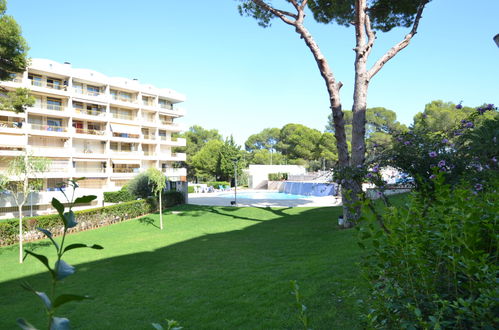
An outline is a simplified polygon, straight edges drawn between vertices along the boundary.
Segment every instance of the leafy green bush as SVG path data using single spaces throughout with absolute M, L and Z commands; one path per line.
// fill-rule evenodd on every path
M 146 173 L 141 173 L 137 175 L 128 183 L 127 188 L 129 192 L 137 198 L 141 198 L 144 199 L 150 196 L 154 195 L 153 189 L 153 185 L 150 181 Z
M 230 186 L 230 183 L 226 181 L 211 181 L 213 182 L 208 182 L 206 183 L 208 187 L 211 186 L 215 188 L 217 190 L 220 185 L 225 186 Z
M 104 202 L 111 203 L 115 203 L 132 201 L 136 199 L 136 197 L 127 189 L 129 188 L 122 188 L 122 189 L 118 191 L 108 192 L 104 192 Z
M 71 229 L 71 231 L 79 231 L 98 227 L 134 218 L 156 211 L 157 207 L 154 197 L 149 199 L 130 201 L 109 206 L 83 210 L 73 212 L 78 217 L 79 221 L 77 226 Z M 56 236 L 62 233 L 58 214 L 30 217 L 23 217 L 23 230 L 26 232 L 34 232 L 37 226 L 50 230 Z M 6 219 L 0 223 L 0 246 L 13 244 L 17 242 L 18 226 L 18 219 Z M 42 238 L 42 235 L 36 236 L 34 233 L 30 238 L 35 239 Z
M 194 186 L 188 186 L 188 193 L 194 193 Z
M 414 195 L 406 207 L 388 209 L 382 217 L 385 230 L 376 224 L 371 222 L 359 229 L 365 242 L 361 242 L 361 247 L 369 240 L 373 247 L 372 251 L 363 262 L 365 273 L 371 284 L 371 294 L 368 299 L 368 321 L 373 328 L 403 329 L 407 328 L 438 329 L 494 329 L 499 323 L 499 308 L 497 300 L 499 289 L 497 285 L 499 270 L 497 262 L 499 241 L 498 231 L 499 209 L 497 189 L 484 190 L 482 186 L 474 186 L 470 189 L 461 185 L 453 189 L 444 183 L 443 175 L 439 174 L 435 179 L 435 197 L 430 202 L 421 192 Z M 491 184 L 496 187 L 499 183 L 497 179 Z
M 288 178 L 288 173 L 283 173 L 277 172 L 279 173 L 269 173 L 268 176 L 268 180 L 272 181 L 276 181 L 287 180 Z

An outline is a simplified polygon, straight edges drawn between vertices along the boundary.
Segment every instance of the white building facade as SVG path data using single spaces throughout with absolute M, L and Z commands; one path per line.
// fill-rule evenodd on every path
M 17 114 L 13 112 L 0 110 L 0 171 L 4 174 L 10 160 L 26 151 L 34 156 L 42 156 L 51 159 L 50 169 L 40 176 L 44 181 L 43 193 L 37 195 L 37 204 L 48 204 L 58 184 L 72 178 L 85 177 L 80 183 L 82 193 L 97 192 L 117 190 L 137 174 L 151 167 L 161 169 L 170 181 L 186 181 L 186 169 L 177 167 L 178 162 L 187 160 L 185 153 L 174 153 L 172 148 L 186 146 L 185 139 L 174 137 L 185 128 L 174 120 L 184 116 L 186 112 L 177 105 L 185 100 L 185 96 L 170 89 L 162 89 L 140 83 L 135 79 L 113 78 L 91 70 L 74 68 L 68 63 L 60 63 L 43 59 L 33 59 L 28 71 L 18 75 L 11 81 L 0 82 L 3 89 L 12 90 L 22 87 L 29 88 L 36 101 L 33 107 L 29 107 L 26 112 Z M 11 213 L 12 205 L 8 198 L 0 198 L 0 214 Z

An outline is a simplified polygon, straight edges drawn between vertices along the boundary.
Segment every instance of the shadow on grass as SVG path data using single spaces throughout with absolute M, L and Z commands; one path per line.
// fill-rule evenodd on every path
M 154 219 L 150 217 L 147 216 L 142 218 L 137 219 L 139 223 L 146 225 L 148 225 L 158 228 L 156 229 L 160 229 L 160 227 L 154 223 Z
M 151 323 L 168 318 L 178 320 L 185 329 L 291 329 L 300 328 L 289 284 L 289 280 L 299 280 L 303 302 L 308 308 L 313 329 L 345 328 L 350 329 L 360 328 L 355 312 L 355 297 L 332 300 L 362 281 L 356 264 L 362 253 L 356 246 L 355 231 L 338 231 L 333 221 L 341 210 L 333 208 L 305 209 L 294 214 L 288 214 L 283 211 L 264 208 L 260 209 L 277 215 L 276 219 L 264 220 L 236 215 L 231 211 L 220 208 L 187 205 L 175 208 L 182 211 L 180 217 L 192 212 L 191 217 L 211 213 L 234 219 L 257 221 L 253 225 L 237 230 L 205 235 L 147 252 L 134 253 L 76 265 L 77 273 L 63 282 L 59 293 L 87 294 L 94 296 L 95 300 L 62 306 L 57 315 L 67 317 L 80 329 L 149 329 Z M 20 281 L 27 280 L 38 290 L 48 290 L 48 274 L 39 274 L 21 279 L 0 283 L 0 296 L 10 298 L 0 300 L 0 329 L 15 329 L 15 319 L 22 316 L 35 325 L 44 324 L 40 301 L 30 293 L 22 291 L 19 287 Z

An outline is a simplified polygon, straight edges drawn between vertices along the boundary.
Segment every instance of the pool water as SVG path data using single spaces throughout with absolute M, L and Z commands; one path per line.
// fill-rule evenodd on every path
M 286 200 L 303 199 L 307 199 L 312 196 L 308 196 L 291 194 L 275 192 L 237 192 L 237 198 L 245 199 L 249 199 L 276 200 Z M 229 193 L 222 193 L 217 195 L 217 197 L 228 198 L 234 199 L 234 191 Z

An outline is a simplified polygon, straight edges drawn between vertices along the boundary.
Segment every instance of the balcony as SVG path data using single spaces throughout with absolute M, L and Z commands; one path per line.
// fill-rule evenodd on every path
M 74 108 L 74 111 L 78 114 L 87 115 L 91 116 L 104 117 L 106 116 L 106 112 L 105 111 L 95 110 L 91 110 L 78 108 Z
M 48 146 L 30 145 L 32 146 L 28 146 L 27 150 L 35 156 L 59 155 L 62 157 L 69 157 L 69 150 L 71 149 L 66 149 L 63 145 L 47 147 Z M 68 169 L 65 167 L 62 168 L 66 171 Z
M 138 167 L 129 167 L 127 168 L 114 168 L 112 173 L 138 173 L 140 172 L 140 168 Z
M 94 97 L 98 97 L 105 94 L 102 93 L 97 91 L 96 91 L 80 89 L 81 88 L 73 88 L 74 93 L 77 94 L 85 95 Z
M 186 176 L 187 174 L 187 172 L 185 168 L 162 168 L 162 172 L 168 177 L 177 177 Z
M 65 116 L 69 114 L 62 114 L 64 113 L 66 108 L 64 105 L 60 104 L 42 103 L 38 103 L 40 104 L 36 104 L 32 107 L 28 107 L 28 112 L 34 113 L 47 114 L 51 113 L 50 114 L 54 115 L 57 113 L 58 116 L 63 115 Z
M 143 134 L 143 139 L 148 140 L 156 140 L 156 135 L 152 134 Z
M 131 139 L 139 139 L 140 136 L 136 134 L 124 133 L 113 133 L 112 137 L 116 138 Z
M 68 132 L 68 128 L 66 127 L 50 125 L 42 124 L 29 124 L 29 127 L 33 130 L 47 131 L 54 132 Z
M 112 118 L 125 120 L 129 120 L 133 121 L 136 120 L 136 117 L 132 115 L 121 114 L 115 113 L 111 113 Z
M 102 130 L 87 129 L 79 128 L 75 128 L 75 133 L 78 134 L 84 134 L 91 135 L 104 136 L 106 133 L 106 131 Z
M 61 83 L 48 82 L 45 80 L 35 80 L 29 79 L 30 85 L 38 87 L 48 88 L 51 89 L 65 91 L 67 90 L 67 86 L 66 86 Z
M 5 129 L 22 129 L 23 122 L 7 121 L 0 121 L 0 130 Z
M 165 136 L 159 136 L 160 140 L 161 140 L 162 144 L 168 144 L 166 145 L 181 147 L 186 146 L 186 139 L 184 138 L 172 138 Z

